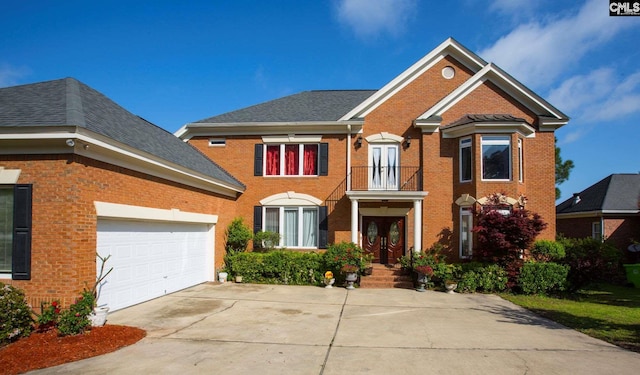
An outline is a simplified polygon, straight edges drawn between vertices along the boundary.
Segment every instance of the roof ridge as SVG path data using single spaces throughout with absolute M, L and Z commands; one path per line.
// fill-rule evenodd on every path
M 86 118 L 83 106 L 83 99 L 80 90 L 80 82 L 73 78 L 65 78 L 63 80 L 65 84 L 65 99 L 66 121 L 68 125 L 72 125 L 86 127 Z

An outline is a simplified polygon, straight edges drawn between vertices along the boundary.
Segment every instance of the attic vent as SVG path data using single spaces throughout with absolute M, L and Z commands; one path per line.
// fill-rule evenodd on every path
M 574 194 L 573 195 L 573 205 L 574 205 L 578 204 L 581 200 L 580 196 L 576 193 Z

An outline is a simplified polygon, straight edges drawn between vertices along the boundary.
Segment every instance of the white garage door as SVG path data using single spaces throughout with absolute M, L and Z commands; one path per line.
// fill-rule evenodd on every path
M 210 280 L 213 266 L 213 251 L 208 224 L 197 224 L 110 220 L 98 220 L 97 249 L 101 256 L 111 255 L 105 268 L 113 267 L 113 271 L 107 277 L 100 287 L 98 305 L 108 304 L 112 311 L 133 305 Z M 100 264 L 98 260 L 97 265 L 99 271 Z

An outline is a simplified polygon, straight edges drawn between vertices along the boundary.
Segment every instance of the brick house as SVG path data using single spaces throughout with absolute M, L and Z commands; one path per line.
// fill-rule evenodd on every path
M 640 241 L 640 174 L 612 174 L 557 205 L 556 210 L 557 232 L 569 238 L 592 238 L 609 242 L 624 251 L 635 241 Z
M 493 64 L 486 62 L 453 39 L 448 39 L 379 90 L 308 91 L 186 124 L 176 133 L 246 184 L 247 189 L 236 201 L 236 214 L 253 220 L 254 231 L 267 230 L 281 233 L 281 246 L 291 249 L 318 249 L 334 242 L 354 241 L 373 254 L 377 263 L 390 264 L 412 248 L 418 252 L 440 241 L 447 249 L 448 261 L 473 257 L 472 208 L 489 204 L 487 196 L 500 192 L 504 208 L 524 207 L 541 215 L 549 226 L 540 236 L 552 240 L 555 235 L 554 131 L 568 122 L 567 116 Z
M 100 301 L 117 309 L 215 278 L 214 264 L 222 264 L 224 229 L 235 216 L 235 200 L 245 189 L 244 185 L 195 149 L 164 130 L 127 111 L 103 95 L 75 79 L 68 78 L 59 80 L 0 89 L 0 282 L 22 287 L 34 309 L 44 301 L 59 299 L 67 307 L 84 287 L 93 287 L 97 272 L 96 251 L 103 255 L 112 254 L 106 266 L 115 268 L 101 290 Z

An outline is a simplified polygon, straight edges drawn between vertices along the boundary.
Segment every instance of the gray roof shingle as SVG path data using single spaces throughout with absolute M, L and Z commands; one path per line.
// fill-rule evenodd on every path
M 316 90 L 307 91 L 273 100 L 230 112 L 200 120 L 193 123 L 237 123 L 260 122 L 266 123 L 273 122 L 304 122 L 327 121 L 336 121 L 376 92 L 376 90 Z
M 612 174 L 577 194 L 579 200 L 576 204 L 576 196 L 568 199 L 557 205 L 556 212 L 558 214 L 599 211 L 638 211 L 640 200 L 640 174 Z
M 165 130 L 129 112 L 99 92 L 73 78 L 63 79 L 5 88 L 0 88 L 0 127 L 72 126 L 82 127 L 162 159 L 234 186 L 244 188 L 243 184 L 188 143 L 184 142 Z

